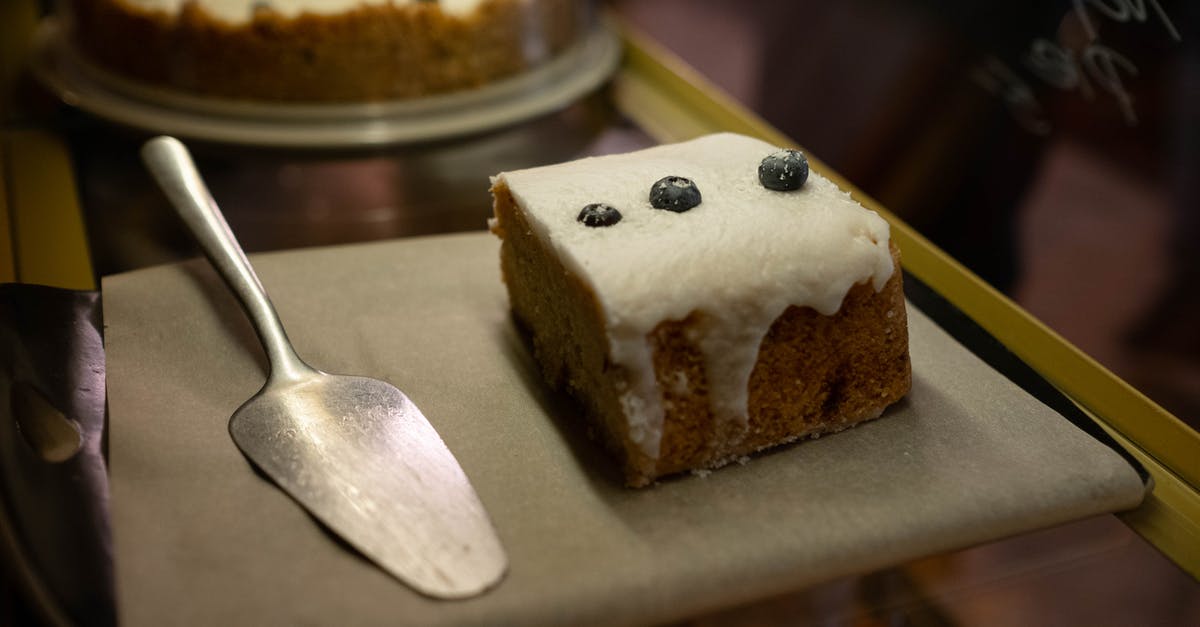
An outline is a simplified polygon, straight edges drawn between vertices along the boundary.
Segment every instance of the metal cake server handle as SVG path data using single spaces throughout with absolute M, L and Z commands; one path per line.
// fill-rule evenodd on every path
M 146 142 L 141 155 L 152 174 L 191 231 L 212 264 L 241 302 L 267 352 L 270 370 L 264 387 L 234 413 L 228 425 L 232 438 L 246 456 L 316 518 L 382 568 L 423 594 L 440 598 L 466 598 L 480 593 L 497 583 L 507 571 L 507 558 L 484 507 L 458 462 L 414 403 L 396 387 L 376 379 L 326 374 L 307 365 L 299 358 L 289 341 L 273 305 L 199 175 L 185 146 L 172 137 L 159 137 Z

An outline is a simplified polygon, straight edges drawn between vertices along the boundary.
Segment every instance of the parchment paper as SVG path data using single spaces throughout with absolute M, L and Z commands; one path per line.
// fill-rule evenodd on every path
M 473 481 L 511 557 L 511 572 L 500 586 L 482 598 L 461 602 L 432 601 L 417 595 L 338 542 L 249 465 L 227 435 L 227 419 L 263 382 L 265 361 L 247 320 L 207 265 L 199 261 L 108 277 L 103 282 L 108 368 L 112 515 L 120 619 L 126 624 L 605 624 L 667 620 L 1054 524 L 1138 505 L 1145 489 L 1132 466 L 996 373 L 909 307 L 914 383 L 910 396 L 880 419 L 836 435 L 793 445 L 702 477 L 689 475 L 638 491 L 624 489 L 613 466 L 585 433 L 573 405 L 546 392 L 510 318 L 498 268 L 498 241 L 485 233 L 258 255 L 252 258 L 300 354 L 321 370 L 381 377 L 400 387 L 421 407 Z

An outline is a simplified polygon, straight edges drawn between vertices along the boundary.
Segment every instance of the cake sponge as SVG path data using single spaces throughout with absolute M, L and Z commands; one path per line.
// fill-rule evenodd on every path
M 911 377 L 898 248 L 890 241 L 888 223 L 821 175 L 808 172 L 803 156 L 742 135 L 717 134 L 673 145 L 500 174 L 492 180 L 495 216 L 491 228 L 501 239 L 501 269 L 516 321 L 528 332 L 535 357 L 549 386 L 569 392 L 623 467 L 627 484 L 641 487 L 666 474 L 718 467 L 744 455 L 803 437 L 841 430 L 878 415 L 909 391 Z

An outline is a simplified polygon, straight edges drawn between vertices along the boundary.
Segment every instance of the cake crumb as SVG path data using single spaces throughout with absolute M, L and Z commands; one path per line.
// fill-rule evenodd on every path
M 750 461 L 750 457 L 745 455 L 737 458 L 736 461 L 739 465 L 747 465 Z
M 691 391 L 689 384 L 689 379 L 685 370 L 676 370 L 670 377 L 670 389 L 674 394 L 683 396 L 690 395 Z
M 713 472 L 711 469 L 703 468 L 698 468 L 690 471 L 692 475 L 698 477 L 702 479 L 707 478 Z

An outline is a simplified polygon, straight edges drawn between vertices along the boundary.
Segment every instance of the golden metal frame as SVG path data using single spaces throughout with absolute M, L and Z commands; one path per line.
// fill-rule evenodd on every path
M 1144 465 L 1153 479 L 1153 488 L 1142 506 L 1119 517 L 1193 576 L 1200 576 L 1200 435 L 995 290 L 820 161 L 810 158 L 813 169 L 838 183 L 864 205 L 889 219 L 894 237 L 901 249 L 905 269 L 948 299 L 1066 395 Z M 722 130 L 755 136 L 780 146 L 795 146 L 794 142 L 715 86 L 667 50 L 629 26 L 622 26 L 626 47 L 624 60 L 612 90 L 618 109 L 658 140 L 671 143 Z

